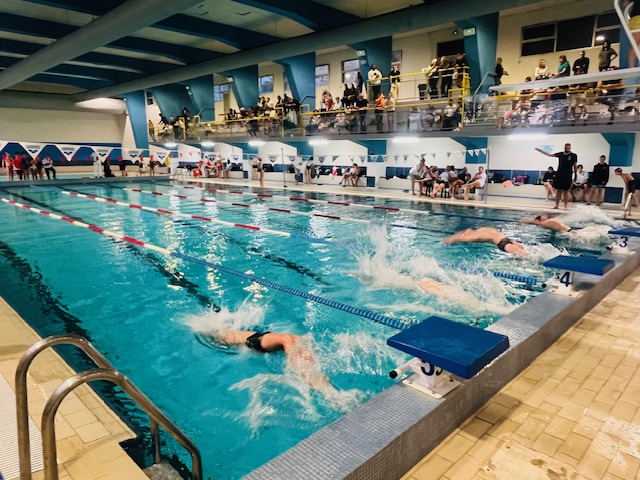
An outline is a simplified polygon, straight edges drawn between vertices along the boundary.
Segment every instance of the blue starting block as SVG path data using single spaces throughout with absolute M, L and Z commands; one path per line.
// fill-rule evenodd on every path
M 509 340 L 506 336 L 435 316 L 431 316 L 420 323 L 397 334 L 387 340 L 388 345 L 416 357 L 391 372 L 390 376 L 394 378 L 410 370 L 417 375 L 405 379 L 403 383 L 439 399 L 461 383 L 449 377 L 449 373 L 468 380 L 474 376 L 509 347 Z
M 543 266 L 560 270 L 562 272 L 554 286 L 554 291 L 557 293 L 570 296 L 576 293 L 573 288 L 575 272 L 602 276 L 612 269 L 616 265 L 613 260 L 588 257 L 577 257 L 560 255 L 543 263 Z
M 628 228 L 611 229 L 608 233 L 616 236 L 616 242 L 612 245 L 611 249 L 618 253 L 622 253 L 627 254 L 631 253 L 628 247 L 628 242 L 630 237 L 640 237 L 640 228 L 636 227 L 626 227 Z

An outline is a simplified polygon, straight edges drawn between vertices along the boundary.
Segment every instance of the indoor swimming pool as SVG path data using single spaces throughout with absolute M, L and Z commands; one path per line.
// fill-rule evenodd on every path
M 218 191 L 209 183 L 133 181 L 128 183 L 70 183 L 58 186 L 21 186 L 0 188 L 0 197 L 99 227 L 92 231 L 6 202 L 0 202 L 0 266 L 5 274 L 0 293 L 42 337 L 63 332 L 83 335 L 194 440 L 202 454 L 205 477 L 237 479 L 281 453 L 393 384 L 387 373 L 407 358 L 386 346 L 386 339 L 403 327 L 435 314 L 483 328 L 544 290 L 543 283 L 554 273 L 542 267 L 542 262 L 561 253 L 597 256 L 606 250 L 611 219 L 592 206 L 570 211 L 565 222 L 590 231 L 580 236 L 558 234 L 518 223 L 528 212 L 316 193 L 309 194 L 271 190 L 264 197 L 249 189 Z M 312 389 L 282 354 L 264 355 L 220 342 L 221 329 L 285 332 L 305 336 L 321 369 L 337 390 L 328 395 Z M 490 225 L 527 246 L 529 257 L 513 258 L 489 244 L 442 245 L 443 238 L 458 231 Z M 122 394 L 101 386 L 102 395 L 137 433 L 146 433 L 147 418 Z M 188 464 L 187 454 L 168 438 L 163 453 L 175 453 L 178 461 Z M 60 351 L 74 369 L 87 368 L 75 352 Z M 431 294 L 415 284 L 426 278 L 440 286 Z M 129 237 L 129 242 L 119 241 L 94 231 L 100 229 Z

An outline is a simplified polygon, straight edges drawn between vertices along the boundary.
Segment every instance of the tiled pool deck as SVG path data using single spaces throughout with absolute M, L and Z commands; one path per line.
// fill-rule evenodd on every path
M 640 464 L 640 372 L 640 349 L 636 342 L 640 329 L 633 321 L 640 304 L 640 270 L 636 270 L 560 339 L 417 465 L 404 476 L 403 480 L 448 479 L 527 479 L 531 478 L 620 479 L 636 478 Z M 65 400 L 56 419 L 60 480 L 147 479 L 119 446 L 119 442 L 134 435 L 90 389 L 83 385 Z M 13 388 L 15 370 L 19 357 L 40 337 L 0 298 L 0 372 Z M 29 394 L 31 416 L 39 426 L 44 405 L 51 392 L 73 372 L 52 350 L 41 353 L 30 369 Z M 374 190 L 357 189 L 368 195 L 381 193 Z M 408 199 L 405 193 L 388 197 Z M 38 471 L 33 479 L 41 480 L 44 474 Z M 548 204 L 532 206 L 532 208 L 549 208 Z

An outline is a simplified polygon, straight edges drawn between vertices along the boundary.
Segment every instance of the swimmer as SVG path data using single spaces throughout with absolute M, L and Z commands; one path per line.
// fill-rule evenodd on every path
M 222 343 L 229 345 L 244 345 L 258 352 L 269 353 L 283 350 L 289 360 L 289 364 L 294 372 L 300 376 L 309 386 L 327 396 L 336 395 L 337 391 L 320 369 L 308 341 L 300 336 L 288 333 L 261 332 L 251 331 L 238 331 L 224 328 L 216 339 Z
M 573 228 L 565 224 L 562 220 L 548 216 L 548 215 L 543 214 L 532 218 L 525 218 L 521 219 L 518 223 L 523 224 L 529 224 L 537 226 L 546 229 L 563 233 L 578 233 Z
M 481 242 L 493 243 L 499 249 L 507 253 L 520 256 L 527 256 L 528 252 L 523 245 L 509 238 L 496 229 L 489 227 L 481 227 L 477 229 L 467 229 L 450 236 L 443 239 L 443 244 L 448 245 L 456 243 L 483 243 Z

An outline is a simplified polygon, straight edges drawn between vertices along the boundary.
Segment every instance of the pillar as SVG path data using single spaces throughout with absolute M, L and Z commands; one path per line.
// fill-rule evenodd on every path
M 285 75 L 294 98 L 302 102 L 305 97 L 310 97 L 315 98 L 315 52 L 301 55 L 275 61 L 283 66 Z
M 232 90 L 237 102 L 238 107 L 243 107 L 247 110 L 249 106 L 254 106 L 257 104 L 259 96 L 258 75 L 258 65 L 249 66 L 221 73 L 234 79 L 231 85 Z
M 146 96 L 144 90 L 129 93 L 124 95 L 127 112 L 131 123 L 136 148 L 141 149 L 148 149 L 149 147 L 148 131 L 146 109 Z
M 213 88 L 213 75 L 205 75 L 205 76 L 189 80 L 185 82 L 190 96 L 196 107 L 196 111 L 192 111 L 193 115 L 201 112 L 200 117 L 201 121 L 211 121 L 215 120 L 215 116 Z
M 464 37 L 465 50 L 469 71 L 472 92 L 476 90 L 486 73 L 495 71 L 496 54 L 497 50 L 498 36 L 499 12 L 494 13 L 457 22 L 457 25 L 463 28 L 475 27 L 475 34 Z M 482 87 L 481 91 L 487 93 L 488 87 L 494 83 L 493 77 L 488 77 Z

